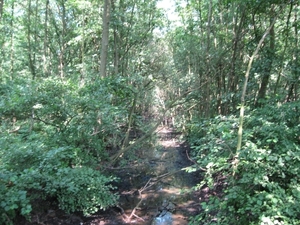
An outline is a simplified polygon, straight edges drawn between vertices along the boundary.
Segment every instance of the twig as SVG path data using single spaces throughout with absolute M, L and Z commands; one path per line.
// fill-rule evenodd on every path
M 135 217 L 143 221 L 146 221 L 144 219 L 140 217 L 135 214 L 133 214 Z
M 136 210 L 137 210 L 144 199 L 143 195 L 142 193 L 154 185 L 159 181 L 166 177 L 167 177 L 173 174 L 181 171 L 181 169 L 175 171 L 166 173 L 161 175 L 154 178 L 150 178 L 143 187 L 138 190 L 139 195 L 141 198 L 140 200 L 134 208 L 131 213 L 130 216 L 128 216 L 125 214 L 123 209 L 119 206 L 116 207 L 120 208 L 123 214 L 126 218 L 127 219 L 122 218 L 124 219 L 126 223 L 130 223 L 131 220 L 133 216 L 143 221 L 145 221 L 144 219 L 140 217 L 135 214 Z
M 142 202 L 143 200 L 143 196 L 140 201 L 138 203 L 134 208 L 131 213 L 129 217 L 127 217 L 127 221 L 130 222 L 132 217 L 135 216 L 137 218 L 143 220 L 141 221 L 146 221 L 144 219 L 136 215 L 135 213 L 138 208 Z M 140 195 L 142 196 L 141 192 Z
M 20 130 L 21 126 L 18 126 L 13 129 L 14 130 L 9 131 L 9 133 L 16 133 Z
M 186 148 L 186 154 L 188 159 L 192 162 L 198 166 L 196 167 L 198 167 L 203 171 L 207 171 L 207 170 L 201 167 L 197 162 L 190 158 L 188 153 Z
M 121 210 L 121 213 L 122 215 L 126 213 L 125 212 L 123 208 L 119 205 L 117 205 L 115 206 Z

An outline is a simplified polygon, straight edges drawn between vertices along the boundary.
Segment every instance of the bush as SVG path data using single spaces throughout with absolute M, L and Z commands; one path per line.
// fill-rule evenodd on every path
M 20 214 L 29 217 L 32 206 L 36 199 L 46 199 L 50 197 L 58 202 L 60 208 L 68 212 L 81 211 L 85 214 L 89 214 L 116 204 L 118 196 L 112 193 L 113 187 L 109 184 L 116 179 L 103 174 L 95 169 L 100 163 L 108 158 L 107 146 L 113 146 L 117 148 L 122 142 L 124 136 L 122 127 L 126 127 L 128 116 L 128 106 L 131 102 L 134 94 L 132 90 L 124 84 L 124 80 L 112 77 L 99 80 L 81 87 L 69 80 L 63 80 L 53 77 L 41 80 L 16 79 L 8 84 L 0 84 L 0 116 L 1 120 L 0 133 L 0 196 L 0 224 L 12 224 L 15 216 Z
M 116 179 L 104 176 L 98 171 L 93 170 L 89 168 L 63 168 L 65 169 L 60 169 L 52 176 L 50 178 L 46 185 L 45 189 L 47 193 L 52 195 L 57 196 L 60 208 L 69 213 L 77 211 L 82 211 L 86 215 L 97 212 L 100 209 L 105 209 L 116 204 L 117 196 L 112 194 L 110 191 L 113 188 L 109 183 Z
M 0 171 L 0 197 L 1 195 L 0 204 L 0 223 L 3 224 L 13 225 L 13 219 L 18 213 L 24 216 L 28 216 L 31 211 L 31 206 L 30 201 L 27 195 L 27 191 L 25 189 L 15 186 L 15 183 L 18 183 L 18 177 L 13 173 L 6 171 Z
M 205 174 L 205 179 L 199 184 L 198 189 L 207 184 L 213 191 L 217 186 L 219 176 L 225 177 L 222 194 L 218 196 L 212 196 L 209 201 L 202 203 L 203 212 L 191 220 L 191 224 L 300 224 L 300 187 L 299 182 L 300 158 L 299 135 L 300 131 L 298 110 L 300 103 L 287 103 L 280 106 L 270 106 L 252 111 L 249 116 L 245 118 L 245 124 L 243 138 L 244 144 L 237 159 L 235 157 L 237 120 L 233 117 L 220 117 L 199 123 L 193 123 L 190 127 L 190 141 L 192 145 L 194 157 L 200 166 L 206 169 Z
M 69 213 L 77 211 L 82 211 L 85 215 L 93 213 L 100 209 L 104 209 L 115 204 L 118 196 L 110 192 L 113 188 L 110 184 L 115 178 L 105 176 L 98 171 L 79 165 L 75 150 L 71 148 L 61 148 L 51 150 L 43 155 L 35 157 L 42 159 L 39 164 L 33 165 L 27 164 L 27 169 L 20 170 L 9 165 L 9 171 L 4 167 L 0 172 L 0 193 L 2 197 L 0 204 L 1 223 L 10 224 L 7 218 L 13 218 L 18 214 L 28 216 L 31 211 L 31 204 L 37 199 L 53 197 L 59 202 L 59 207 Z M 16 166 L 18 168 L 19 161 Z M 23 169 L 26 166 L 22 165 Z
M 2 147 L 0 151 L 0 194 L 1 198 L 0 203 L 0 224 L 13 224 L 13 220 L 18 214 L 29 218 L 33 203 L 37 200 L 42 199 L 56 199 L 60 208 L 69 213 L 80 211 L 87 215 L 116 204 L 118 196 L 112 193 L 113 187 L 109 184 L 116 178 L 106 176 L 95 170 L 86 166 L 84 161 L 83 152 L 81 149 L 68 146 L 59 148 L 49 149 L 37 140 L 27 143 L 22 141 L 22 137 L 13 135 L 6 135 L 0 138 L 0 143 Z

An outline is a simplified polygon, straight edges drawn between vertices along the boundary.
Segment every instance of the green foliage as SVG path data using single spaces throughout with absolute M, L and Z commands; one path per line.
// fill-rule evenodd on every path
M 130 103 L 133 93 L 130 89 L 125 87 L 122 80 L 110 78 L 95 82 L 82 88 L 70 81 L 64 81 L 54 78 L 50 78 L 38 83 L 22 80 L 22 86 L 16 82 L 6 85 L 2 85 L 3 97 L 0 103 L 0 115 L 6 118 L 6 126 L 10 127 L 13 116 L 17 121 L 23 120 L 19 122 L 23 136 L 32 136 L 32 132 L 43 133 L 48 142 L 47 144 L 54 147 L 70 145 L 84 149 L 92 156 L 98 157 L 99 160 L 107 155 L 104 150 L 107 145 L 116 145 L 122 139 L 121 130 L 121 126 L 126 124 L 128 112 L 127 105 Z M 11 85 L 10 89 L 7 85 Z
M 89 168 L 65 168 L 57 171 L 55 176 L 51 177 L 53 182 L 50 182 L 50 185 L 46 187 L 50 192 L 54 191 L 58 198 L 58 201 L 60 205 L 60 208 L 68 212 L 82 211 L 85 215 L 97 212 L 100 209 L 105 209 L 116 204 L 117 196 L 111 194 L 110 189 L 112 189 L 112 186 L 107 184 L 115 179 L 111 177 L 106 177 L 100 174 L 100 172 L 93 170 Z
M 1 195 L 0 204 L 0 223 L 3 224 L 13 224 L 11 219 L 15 217 L 17 213 L 17 212 L 24 216 L 28 216 L 28 215 L 31 211 L 31 205 L 27 195 L 27 191 L 25 189 L 14 186 L 15 183 L 18 182 L 18 177 L 13 173 L 6 171 L 0 171 L 0 197 Z
M 200 123 L 194 123 L 190 124 L 189 129 L 189 141 L 193 150 L 192 155 L 196 160 L 199 166 L 207 169 L 207 173 L 211 175 L 211 177 L 207 177 L 209 180 L 208 184 L 212 187 L 213 183 L 212 176 L 217 172 L 229 169 L 229 164 L 227 164 L 228 158 L 233 157 L 235 144 L 236 145 L 235 134 L 237 127 L 237 120 L 234 116 L 230 117 L 219 116 L 209 120 L 205 120 Z
M 81 210 L 86 213 L 94 212 L 97 207 L 106 207 L 114 203 L 115 196 L 109 193 L 109 182 L 113 180 L 94 170 L 127 141 L 125 137 L 132 105 L 133 121 L 130 125 L 147 130 L 141 118 L 148 119 L 167 106 L 166 102 L 183 97 L 175 108 L 165 114 L 180 121 L 174 125 L 184 128 L 190 119 L 234 112 L 237 106 L 246 63 L 268 25 L 276 17 L 274 44 L 267 37 L 251 73 L 246 100 L 250 105 L 257 97 L 265 74 L 270 74 L 265 95 L 266 99 L 258 97 L 257 105 L 267 105 L 271 97 L 274 102 L 298 100 L 298 44 L 299 6 L 296 1 L 278 0 L 238 0 L 186 1 L 185 5 L 176 0 L 176 8 L 181 20 L 172 32 L 164 27 L 156 38 L 152 37 L 164 24 L 162 11 L 156 8 L 157 0 L 143 1 L 122 0 L 112 2 L 107 57 L 107 77 L 99 78 L 101 26 L 101 16 L 103 1 L 89 1 L 83 0 L 27 2 L 15 0 L 5 2 L 2 9 L 0 31 L 1 54 L 0 59 L 0 190 L 1 194 L 0 223 L 14 223 L 6 219 L 19 214 L 28 215 L 33 201 L 41 197 L 46 198 L 50 196 L 56 198 L 62 208 L 67 211 Z M 246 119 L 245 144 L 239 156 L 237 169 L 233 170 L 236 142 L 237 122 L 234 116 L 223 117 L 192 123 L 189 128 L 195 159 L 201 167 L 206 169 L 206 182 L 212 189 L 221 173 L 226 178 L 227 186 L 221 200 L 211 198 L 211 203 L 203 207 L 208 213 L 202 216 L 208 220 L 218 214 L 218 223 L 248 223 L 242 220 L 248 214 L 250 222 L 275 220 L 274 211 L 279 213 L 276 217 L 298 218 L 297 204 L 298 200 L 299 104 L 289 103 L 279 107 L 267 106 L 254 112 Z M 288 199 L 287 207 L 289 212 L 284 211 L 281 206 L 284 198 Z M 272 48 L 274 54 L 265 54 Z M 289 223 L 288 219 L 277 219 Z
M 85 166 L 81 166 L 82 160 L 79 156 L 80 149 L 74 149 L 69 147 L 54 149 L 47 151 L 42 151 L 42 148 L 31 149 L 29 145 L 25 148 L 16 150 L 7 148 L 1 150 L 6 151 L 11 151 L 10 155 L 2 159 L 7 159 L 16 160 L 15 164 L 11 161 L 7 160 L 2 162 L 2 167 L 0 171 L 0 188 L 1 196 L 5 196 L 1 200 L 0 206 L 1 222 L 5 223 L 5 215 L 11 218 L 20 213 L 21 215 L 28 216 L 31 211 L 31 205 L 36 200 L 42 198 L 46 199 L 50 197 L 56 198 L 59 204 L 59 207 L 67 212 L 81 211 L 85 214 L 90 214 L 116 204 L 117 195 L 112 194 L 110 190 L 114 188 L 109 183 L 115 180 L 115 178 L 105 176 L 98 171 Z M 16 156 L 21 156 L 20 152 L 27 157 L 34 157 L 35 163 L 28 162 L 20 159 Z
M 190 224 L 298 224 L 300 220 L 300 212 L 299 208 L 300 196 L 299 174 L 300 160 L 299 135 L 300 131 L 299 120 L 299 102 L 273 106 L 268 106 L 252 111 L 250 115 L 245 118 L 244 145 L 237 158 L 235 153 L 236 135 L 237 131 L 236 126 L 237 120 L 233 117 L 218 117 L 198 123 L 193 123 L 190 127 L 190 139 L 193 149 L 194 157 L 199 165 L 206 170 L 204 181 L 199 184 L 198 189 L 207 184 L 211 190 L 215 190 L 222 185 L 223 189 L 219 196 L 212 196 L 209 201 L 202 203 L 203 212 L 194 218 Z M 224 180 L 220 181 L 221 176 Z
M 108 155 L 107 148 L 114 143 L 121 142 L 122 137 L 121 132 L 127 121 L 127 106 L 133 93 L 129 88 L 125 88 L 122 81 L 115 79 L 104 79 L 99 82 L 95 82 L 82 88 L 70 81 L 63 81 L 51 78 L 38 82 L 19 79 L 12 83 L 1 85 L 0 115 L 2 119 L 0 130 L 0 190 L 2 198 L 0 204 L 0 223 L 8 224 L 13 223 L 13 218 L 17 215 L 22 215 L 29 218 L 32 206 L 37 199 L 56 199 L 59 207 L 67 212 L 81 211 L 85 214 L 90 214 L 116 204 L 118 196 L 112 193 L 113 187 L 110 183 L 116 178 L 104 174 L 96 169 L 101 161 L 105 161 Z M 119 89 L 118 85 L 123 87 Z

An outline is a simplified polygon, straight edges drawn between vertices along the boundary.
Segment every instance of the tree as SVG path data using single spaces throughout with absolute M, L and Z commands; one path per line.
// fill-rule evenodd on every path
M 38 24 L 36 23 L 32 23 L 32 17 L 33 11 L 37 12 L 37 10 L 33 10 L 32 3 L 32 1 L 30 0 L 28 1 L 27 12 L 27 18 L 25 18 L 26 22 L 27 34 L 28 55 L 28 62 L 32 77 L 33 81 L 35 79 L 36 75 L 36 68 L 35 70 L 36 65 L 35 64 L 36 60 L 35 56 L 36 54 L 35 47 L 33 43 L 37 43 L 37 40 L 36 29 L 32 32 L 32 24 Z M 36 19 L 37 14 L 34 14 L 34 15 Z M 34 36 L 33 41 L 31 37 L 31 36 Z M 37 27 L 35 25 L 33 28 L 35 28 Z
M 195 145 L 195 149 L 201 151 L 199 160 L 207 154 L 228 154 L 226 159 L 213 157 L 221 166 L 225 162 L 235 163 L 234 157 L 243 151 L 242 139 L 243 123 L 245 107 L 249 108 L 249 115 L 256 115 L 254 109 L 263 113 L 269 105 L 285 105 L 288 101 L 292 116 L 287 115 L 293 123 L 297 123 L 297 102 L 299 94 L 299 5 L 297 1 L 275 0 L 260 1 L 248 0 L 217 0 L 201 1 L 189 0 L 181 5 L 179 0 L 176 8 L 181 22 L 172 27 L 156 4 L 157 0 L 111 0 L 99 1 L 77 0 L 31 0 L 27 1 L 13 0 L 0 0 L 1 35 L 0 76 L 0 142 L 5 147 L 0 151 L 1 171 L 4 175 L 3 193 L 7 193 L 7 203 L 15 207 L 15 203 L 9 200 L 12 195 L 24 199 L 23 204 L 16 203 L 18 210 L 28 215 L 30 208 L 30 203 L 25 192 L 29 195 L 37 190 L 48 196 L 56 196 L 68 211 L 81 194 L 72 198 L 59 198 L 59 196 L 72 195 L 68 188 L 81 188 L 91 180 L 78 181 L 75 174 L 90 175 L 98 181 L 106 184 L 102 188 L 106 191 L 112 179 L 105 177 L 102 173 L 110 162 L 119 163 L 119 155 L 123 154 L 122 160 L 130 160 L 130 153 L 147 140 L 168 116 L 176 128 L 193 137 L 203 137 L 208 142 L 210 132 L 216 143 L 222 143 L 222 152 L 211 142 L 205 147 Z M 102 202 L 98 198 L 90 209 L 87 204 L 75 206 L 80 210 L 95 210 L 97 203 L 105 207 L 113 204 L 115 197 L 109 194 L 109 199 Z M 27 178 L 37 178 L 43 188 L 36 188 L 27 183 L 31 190 L 22 185 L 23 175 Z M 70 187 L 55 183 L 60 174 L 68 176 Z M 238 114 L 240 106 L 240 120 L 238 142 L 234 138 Z M 134 130 L 140 135 L 132 145 L 130 135 Z M 202 131 L 199 127 L 214 123 L 211 130 Z M 279 150 L 271 144 L 277 141 L 268 137 L 270 149 Z M 0 214 L 12 215 L 16 210 L 8 211 L 2 210 Z M 243 176 L 238 169 L 246 164 L 240 162 L 236 168 L 238 175 Z M 227 164 L 219 170 L 224 172 L 224 168 L 233 169 L 232 164 Z M 81 193 L 94 198 L 95 191 Z M 10 182 L 14 183 L 10 177 L 17 180 L 18 185 L 11 187 Z M 254 131 L 249 131 L 246 123 L 245 130 L 252 135 Z M 244 135 L 243 139 L 249 142 L 249 135 Z M 95 169 L 100 169 L 100 176 L 96 175 Z M 74 180 L 80 185 L 71 187 Z M 25 157 L 30 163 L 19 161 Z M 281 126 L 290 125 L 286 120 Z M 18 167 L 13 164 L 14 160 L 18 162 Z M 294 126 L 288 132 L 296 130 Z M 223 140 L 230 140 L 229 145 Z M 46 168 L 43 172 L 38 168 Z
M 247 88 L 249 76 L 252 65 L 254 59 L 257 55 L 265 39 L 273 29 L 273 27 L 275 23 L 275 17 L 270 25 L 270 26 L 265 32 L 261 38 L 255 50 L 251 56 L 248 63 L 247 70 L 245 74 L 245 78 L 242 92 L 241 99 L 240 111 L 239 124 L 238 137 L 237 148 L 236 153 L 237 151 L 237 159 L 242 146 L 242 141 L 243 125 L 245 106 L 245 99 Z
M 100 76 L 105 78 L 106 74 L 107 55 L 108 50 L 109 38 L 109 30 L 110 16 L 111 4 L 111 0 L 105 0 L 104 5 L 102 21 L 102 32 L 101 51 L 101 55 L 100 60 L 101 58 L 100 67 Z
M 0 0 L 0 21 L 2 19 L 3 11 L 4 0 Z

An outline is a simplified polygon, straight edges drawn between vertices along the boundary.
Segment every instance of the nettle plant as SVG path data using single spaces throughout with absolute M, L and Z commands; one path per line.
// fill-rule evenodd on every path
M 201 202 L 203 212 L 192 219 L 191 224 L 270 224 L 299 224 L 300 218 L 300 186 L 299 182 L 300 158 L 300 138 L 299 103 L 286 103 L 282 105 L 267 106 L 254 110 L 245 119 L 245 127 L 243 135 L 243 146 L 238 157 L 235 158 L 237 127 L 237 119 L 231 116 L 227 117 L 218 117 L 198 123 L 193 123 L 190 127 L 190 142 L 192 146 L 194 158 L 201 167 L 205 169 L 203 182 L 199 184 L 197 188 L 207 185 L 213 192 L 220 184 L 218 179 L 222 176 L 222 193 L 217 196 L 212 196 L 208 202 Z

